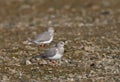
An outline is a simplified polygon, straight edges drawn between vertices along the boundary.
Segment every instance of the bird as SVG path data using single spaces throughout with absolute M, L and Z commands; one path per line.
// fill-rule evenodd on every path
M 38 45 L 45 46 L 43 45 L 48 44 L 52 42 L 54 37 L 54 31 L 53 27 L 49 27 L 48 30 L 42 33 L 37 35 L 32 41 L 31 39 L 31 42 L 36 44 Z
M 56 45 L 50 48 L 45 50 L 44 53 L 41 54 L 34 57 L 32 57 L 36 59 L 39 58 L 50 60 L 61 60 L 62 57 L 64 53 L 64 47 L 65 43 L 63 41 L 59 41 Z

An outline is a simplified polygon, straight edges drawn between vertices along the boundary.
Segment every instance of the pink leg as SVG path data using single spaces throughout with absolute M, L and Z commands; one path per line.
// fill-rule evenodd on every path
M 45 44 L 43 44 L 39 45 L 43 48 L 45 47 Z
M 59 64 L 54 60 L 52 60 L 53 65 L 54 64 Z

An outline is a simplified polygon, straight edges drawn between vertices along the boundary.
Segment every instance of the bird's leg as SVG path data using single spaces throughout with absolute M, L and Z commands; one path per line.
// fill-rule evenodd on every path
M 59 64 L 54 60 L 50 60 L 51 63 L 54 64 Z
M 39 45 L 43 48 L 45 47 L 45 44 L 43 44 Z
M 53 64 L 58 65 L 58 62 L 55 60 L 53 60 Z

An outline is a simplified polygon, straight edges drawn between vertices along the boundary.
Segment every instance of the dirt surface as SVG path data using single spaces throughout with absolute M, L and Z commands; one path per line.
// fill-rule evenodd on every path
M 58 82 L 120 82 L 120 24 L 120 0 L 0 0 L 0 82 Z M 51 63 L 46 63 L 46 60 L 40 59 L 33 62 L 30 61 L 31 58 L 41 53 L 61 40 L 69 42 L 65 47 L 65 51 L 64 55 L 61 60 L 61 63 L 57 65 L 49 64 Z M 48 27 L 52 27 L 56 30 L 54 40 L 51 44 L 46 46 L 44 49 L 39 46 L 35 45 L 29 45 L 25 43 L 28 38 L 34 38 L 38 34 L 48 29 Z

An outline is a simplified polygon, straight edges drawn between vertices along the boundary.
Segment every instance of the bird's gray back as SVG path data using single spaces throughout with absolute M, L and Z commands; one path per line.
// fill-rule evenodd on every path
M 34 41 L 41 42 L 50 40 L 51 36 L 49 32 L 45 32 L 41 34 L 40 34 L 36 37 Z
M 51 48 L 45 51 L 44 54 L 45 57 L 52 57 L 56 54 L 57 50 L 56 47 L 52 47 L 54 48 Z

